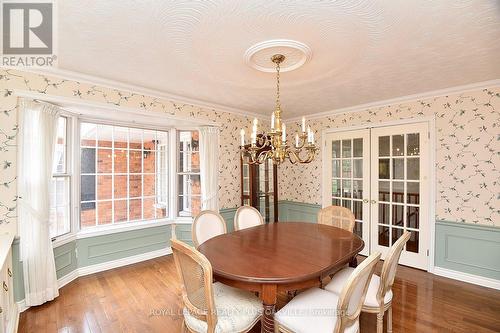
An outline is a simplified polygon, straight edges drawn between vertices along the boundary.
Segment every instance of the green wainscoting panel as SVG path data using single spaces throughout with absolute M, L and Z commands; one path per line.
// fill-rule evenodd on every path
M 435 242 L 435 266 L 494 279 L 500 280 L 500 228 L 484 226 L 473 224 L 460 223 L 445 221 L 436 221 Z
M 226 209 L 222 209 L 219 211 L 220 213 L 223 217 L 226 223 L 227 227 L 227 231 L 230 232 L 234 231 L 234 219 L 237 208 L 224 208 Z
M 315 223 L 317 220 L 317 214 L 321 207 L 320 205 L 300 202 L 288 201 L 279 201 L 279 221 L 285 222 L 288 221 L 303 221 Z
M 166 248 L 170 246 L 171 230 L 171 225 L 153 227 L 93 237 L 77 239 L 78 266 L 83 267 L 107 262 Z
M 77 260 L 76 251 L 77 241 L 73 241 L 62 245 L 54 249 L 54 253 L 56 270 L 57 277 L 58 279 L 70 273 L 78 268 L 78 264 Z
M 182 223 L 184 224 L 176 224 L 175 229 L 176 235 L 178 240 L 180 240 L 193 246 L 191 228 L 192 224 L 186 224 Z

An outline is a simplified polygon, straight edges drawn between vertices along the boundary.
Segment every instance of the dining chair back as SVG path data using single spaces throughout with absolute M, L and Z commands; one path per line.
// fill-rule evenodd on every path
M 210 263 L 206 257 L 188 245 L 175 239 L 171 239 L 171 244 L 175 263 L 181 283 L 182 300 L 185 307 L 190 313 L 194 317 L 207 323 L 208 328 L 207 332 L 213 332 L 217 323 L 217 319 L 212 284 L 212 268 Z
M 387 292 L 392 290 L 393 285 L 397 269 L 400 256 L 405 245 L 411 236 L 411 232 L 405 231 L 401 237 L 397 240 L 389 250 L 386 256 L 382 269 L 380 277 L 380 284 L 377 293 L 377 299 L 378 303 L 382 306 L 384 305 L 384 299 Z
M 336 315 L 341 319 L 337 321 L 335 332 L 343 332 L 348 327 L 350 327 L 357 322 L 364 302 L 370 281 L 376 266 L 381 256 L 381 252 L 375 252 L 362 262 L 352 273 L 343 287 L 339 297 L 337 311 L 340 312 Z
M 344 229 L 353 232 L 355 224 L 355 217 L 351 210 L 347 208 L 339 206 L 329 206 L 322 209 L 318 212 L 318 223 L 332 226 Z
M 236 231 L 256 226 L 264 224 L 263 218 L 259 211 L 255 208 L 251 206 L 242 206 L 237 209 L 235 216 L 234 225 L 235 232 Z
M 192 227 L 192 237 L 195 248 L 201 244 L 209 239 L 222 234 L 226 234 L 226 224 L 223 217 L 218 213 L 214 211 L 209 210 L 205 210 L 200 213 L 194 220 Z

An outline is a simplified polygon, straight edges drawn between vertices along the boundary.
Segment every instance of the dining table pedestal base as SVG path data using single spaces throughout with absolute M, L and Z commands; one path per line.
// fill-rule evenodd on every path
M 261 333 L 274 333 L 274 315 L 276 307 L 277 297 L 277 284 L 263 284 L 262 287 L 261 296 L 263 303 L 263 312 L 261 322 Z

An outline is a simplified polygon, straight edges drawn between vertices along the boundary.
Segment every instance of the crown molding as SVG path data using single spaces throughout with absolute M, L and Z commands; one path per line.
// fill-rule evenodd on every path
M 344 113 L 350 113 L 364 111 L 369 109 L 387 106 L 404 103 L 435 97 L 445 96 L 452 94 L 458 94 L 474 90 L 489 88 L 497 86 L 500 86 L 500 79 L 479 82 L 442 89 L 425 92 L 416 94 L 408 95 L 390 99 L 362 104 L 343 108 L 335 109 L 328 111 L 316 113 L 310 115 L 306 115 L 307 119 L 317 119 Z M 301 121 L 302 117 L 297 117 L 285 118 L 284 121 L 289 122 Z
M 165 92 L 140 86 L 103 78 L 78 72 L 59 69 L 60 68 L 22 68 L 17 70 L 42 75 L 53 76 L 68 80 L 69 80 L 96 85 L 112 89 L 120 90 L 129 92 L 172 101 L 192 105 L 198 107 L 220 111 L 246 117 L 254 117 L 263 120 L 267 119 L 265 115 L 223 105 L 202 100 L 189 98 L 178 95 Z

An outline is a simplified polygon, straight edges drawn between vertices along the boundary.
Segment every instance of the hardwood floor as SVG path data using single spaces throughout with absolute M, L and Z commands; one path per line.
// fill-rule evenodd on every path
M 172 256 L 166 256 L 145 262 L 80 278 L 62 288 L 57 299 L 42 306 L 31 308 L 21 314 L 19 328 L 20 333 L 31 332 L 35 333 L 70 332 L 135 332 L 139 333 L 152 332 L 180 332 L 181 323 L 179 294 L 180 292 Z M 500 332 L 500 291 L 477 286 L 435 276 L 425 272 L 405 267 L 399 267 L 393 291 L 395 295 L 393 320 L 394 332 L 462 332 L 466 333 L 479 332 Z M 361 314 L 361 332 L 375 332 L 376 316 L 369 314 Z M 283 294 L 278 303 L 283 304 L 286 298 Z M 260 332 L 257 326 L 253 332 Z

